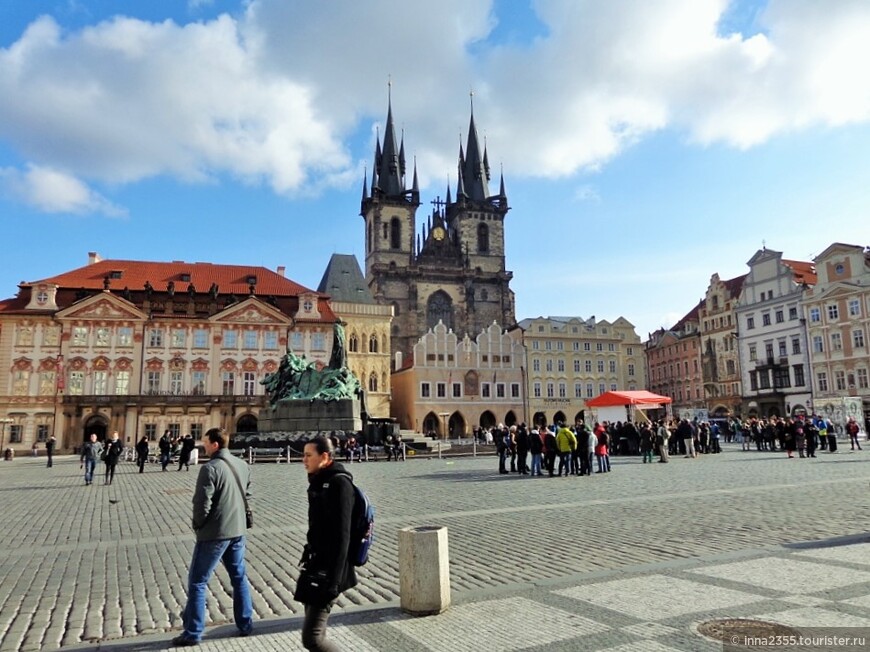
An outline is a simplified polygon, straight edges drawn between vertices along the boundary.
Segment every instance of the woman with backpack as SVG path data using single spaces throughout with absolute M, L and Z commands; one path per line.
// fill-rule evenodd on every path
M 305 604 L 302 643 L 307 650 L 329 652 L 339 650 L 334 644 L 326 640 L 327 620 L 332 607 L 339 594 L 357 585 L 353 558 L 350 553 L 355 491 L 352 477 L 342 464 L 334 461 L 334 447 L 330 440 L 322 436 L 317 436 L 305 444 L 302 461 L 308 476 L 308 524 L 307 540 L 301 562 L 303 569 L 294 598 Z

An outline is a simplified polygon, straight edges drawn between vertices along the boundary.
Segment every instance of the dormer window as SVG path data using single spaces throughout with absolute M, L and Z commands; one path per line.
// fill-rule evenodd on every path
M 109 278 L 112 279 L 121 279 L 122 277 L 122 271 L 118 270 L 114 270 L 109 273 Z
M 306 299 L 303 303 L 303 309 L 307 314 L 307 312 L 311 312 L 313 309 L 313 303 L 310 299 Z
M 189 283 L 191 281 L 191 277 L 190 273 L 182 273 L 180 276 L 180 281 Z
M 249 285 L 256 285 L 257 281 L 257 277 L 254 275 L 248 275 L 246 279 L 246 283 Z

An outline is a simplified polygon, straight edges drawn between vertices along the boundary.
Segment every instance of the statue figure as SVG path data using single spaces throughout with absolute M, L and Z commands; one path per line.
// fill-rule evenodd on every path
M 195 297 L 196 291 L 195 287 L 193 283 L 190 283 L 187 289 L 189 297 L 192 299 Z
M 170 297 L 174 296 L 175 290 L 175 286 L 174 281 L 170 280 L 167 284 L 167 293 L 168 293 Z
M 333 346 L 329 364 L 329 369 L 341 369 L 347 367 L 347 355 L 345 345 L 345 334 L 343 322 L 338 321 L 334 324 L 333 331 Z
M 362 385 L 346 365 L 346 352 L 343 326 L 338 322 L 334 327 L 334 343 L 329 366 L 319 370 L 314 362 L 310 362 L 288 350 L 280 363 L 278 370 L 268 375 L 261 381 L 270 397 L 270 405 L 275 406 L 281 399 L 299 399 L 331 401 L 346 398 L 363 398 Z

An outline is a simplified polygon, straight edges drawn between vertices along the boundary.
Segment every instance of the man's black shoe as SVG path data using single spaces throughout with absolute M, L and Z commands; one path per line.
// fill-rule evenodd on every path
M 195 646 L 199 645 L 199 641 L 191 638 L 189 638 L 182 634 L 172 639 L 171 644 L 176 647 L 187 646 Z

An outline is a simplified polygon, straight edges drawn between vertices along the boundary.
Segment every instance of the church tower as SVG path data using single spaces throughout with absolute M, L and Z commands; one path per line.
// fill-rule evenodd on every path
M 490 169 L 486 149 L 481 150 L 472 111 L 466 148 L 460 148 L 455 202 L 448 186 L 446 200 L 432 200 L 433 212 L 417 232 L 416 214 L 420 201 L 416 164 L 411 189 L 407 188 L 404 137 L 399 142 L 396 137 L 390 97 L 383 141 L 377 138 L 371 183 L 364 176 L 360 214 L 365 220 L 365 277 L 376 303 L 393 306 L 391 350 L 409 356 L 417 340 L 440 321 L 460 337 L 475 337 L 494 322 L 505 328 L 515 324 L 513 293 L 508 286 L 513 274 L 505 269 L 504 219 L 509 209 L 502 176 L 498 195 L 489 194 Z

